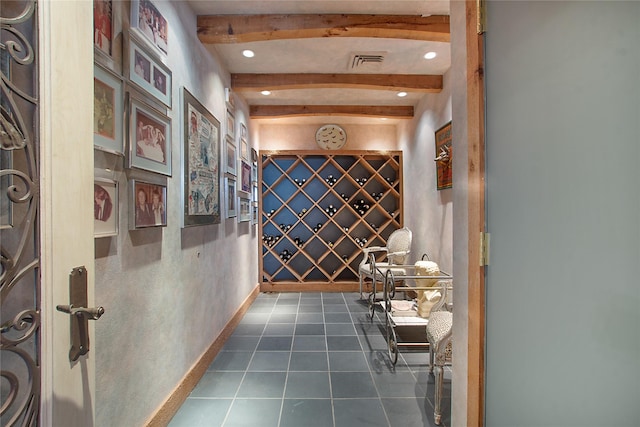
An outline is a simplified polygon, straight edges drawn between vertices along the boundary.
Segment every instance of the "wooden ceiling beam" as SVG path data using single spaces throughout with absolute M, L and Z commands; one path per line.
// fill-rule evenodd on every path
M 250 116 L 252 119 L 267 118 L 274 118 L 298 116 L 346 116 L 369 117 L 380 117 L 410 119 L 414 117 L 414 110 L 413 106 L 386 106 L 364 105 L 250 105 Z
M 450 24 L 448 15 L 417 16 L 411 15 L 317 14 L 265 14 L 261 15 L 202 15 L 197 17 L 197 30 L 200 41 L 205 44 L 225 44 L 275 40 L 329 37 L 365 37 L 403 39 L 444 42 L 450 42 Z
M 231 87 L 238 92 L 270 90 L 340 88 L 406 91 L 428 93 L 440 93 L 443 86 L 443 77 L 438 75 L 392 74 L 338 74 L 291 73 L 287 74 L 231 74 Z

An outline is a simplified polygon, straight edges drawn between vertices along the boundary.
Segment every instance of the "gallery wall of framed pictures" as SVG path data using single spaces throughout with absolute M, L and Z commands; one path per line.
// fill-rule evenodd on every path
M 171 222 L 167 215 L 167 179 L 172 177 L 172 125 L 171 114 L 173 103 L 172 72 L 166 64 L 168 22 L 150 0 L 131 1 L 130 13 L 135 19 L 131 28 L 119 28 L 123 21 L 116 17 L 126 11 L 127 3 L 111 0 L 94 0 L 94 146 L 95 152 L 94 194 L 95 238 L 116 236 L 121 228 L 118 216 L 118 205 L 126 199 L 128 206 L 128 230 L 139 230 L 152 227 L 165 227 Z M 153 213 L 153 221 L 143 215 L 147 212 Z M 129 197 L 119 196 L 127 192 Z M 121 185 L 125 179 L 128 185 Z
M 222 218 L 237 218 L 238 222 L 257 224 L 257 155 L 251 145 L 245 115 L 236 111 L 235 95 L 229 87 L 219 97 L 225 100 L 224 117 L 216 118 L 187 88 L 181 87 L 179 103 L 174 99 L 173 74 L 167 60 L 170 44 L 170 23 L 152 0 L 131 0 L 129 10 L 126 3 L 115 0 L 94 0 L 94 142 L 96 170 L 94 176 L 95 204 L 95 238 L 114 236 L 122 229 L 136 230 L 173 225 L 172 220 L 179 222 L 182 228 L 220 223 Z M 180 218 L 170 218 L 171 203 L 168 199 L 169 180 L 180 179 Z M 181 144 L 180 174 L 175 174 L 172 169 L 174 143 Z M 128 227 L 119 222 L 117 205 L 127 203 Z M 180 141 L 173 141 L 173 119 L 179 117 Z M 128 14 L 130 18 L 128 29 L 125 21 L 117 18 L 122 14 Z M 145 212 L 154 212 L 154 220 L 145 219 Z M 109 211 L 108 219 L 103 220 L 104 210 Z
M 258 210 L 257 187 L 257 151 L 250 146 L 247 124 L 242 121 L 243 116 L 236 116 L 234 96 L 232 89 L 228 88 L 225 91 L 226 108 L 225 117 L 225 143 L 223 151 L 224 159 L 223 169 L 225 176 L 225 218 L 237 218 L 237 222 L 249 222 L 253 225 L 257 225 Z M 230 187 L 231 183 L 236 186 L 232 192 Z

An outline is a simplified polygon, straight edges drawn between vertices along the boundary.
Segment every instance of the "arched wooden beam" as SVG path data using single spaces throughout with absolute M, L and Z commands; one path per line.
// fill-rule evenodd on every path
M 395 106 L 351 105 L 252 105 L 250 108 L 250 116 L 252 119 L 265 118 L 272 118 L 298 116 L 347 116 L 370 117 L 380 117 L 410 119 L 414 117 L 414 110 L 413 106 Z
M 250 91 L 300 89 L 345 88 L 406 91 L 428 93 L 436 93 L 441 92 L 443 85 L 443 77 L 438 75 L 392 74 L 321 74 L 305 73 L 299 74 L 292 73 L 288 74 L 231 74 L 232 89 L 239 92 Z
M 198 37 L 203 44 L 224 44 L 274 40 L 331 37 L 365 37 L 403 39 L 444 42 L 450 42 L 450 34 L 449 15 L 418 16 L 408 15 L 304 14 L 297 15 L 276 14 L 272 15 L 229 15 L 197 16 Z

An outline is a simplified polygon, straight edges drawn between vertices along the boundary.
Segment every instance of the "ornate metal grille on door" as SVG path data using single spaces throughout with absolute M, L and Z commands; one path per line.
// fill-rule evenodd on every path
M 37 4 L 36 0 L 2 0 L 0 11 L 0 255 L 0 358 L 1 362 L 0 385 L 0 426 L 36 426 L 39 422 L 40 394 L 40 335 L 41 313 L 40 297 L 39 172 L 39 132 L 38 67 L 36 42 L 38 38 Z

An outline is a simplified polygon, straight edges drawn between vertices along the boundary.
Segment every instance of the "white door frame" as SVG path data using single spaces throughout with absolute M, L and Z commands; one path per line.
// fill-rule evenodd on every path
M 94 426 L 95 366 L 95 347 L 75 362 L 69 362 L 70 336 L 70 315 L 55 310 L 56 305 L 69 303 L 69 274 L 75 266 L 86 266 L 88 273 L 89 306 L 93 305 L 94 262 L 93 215 L 92 207 L 93 167 L 93 30 L 93 2 L 89 0 L 75 1 L 45 0 L 38 2 L 39 41 L 38 45 L 39 67 L 41 186 L 40 202 L 41 236 L 42 346 L 42 386 L 41 425 Z M 95 338 L 93 322 L 89 322 L 89 338 Z

